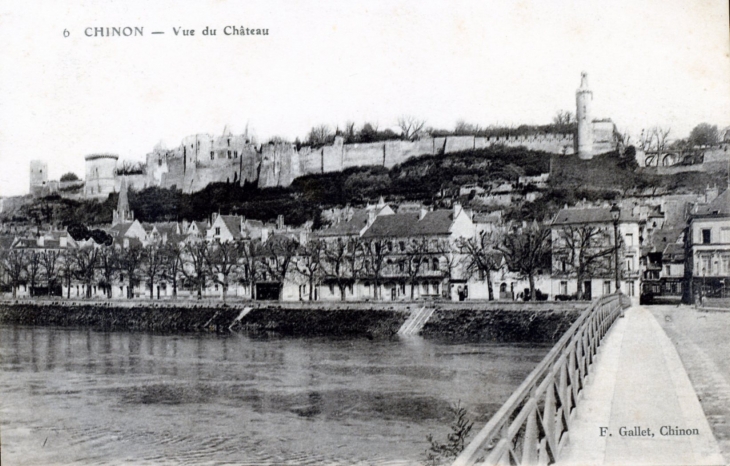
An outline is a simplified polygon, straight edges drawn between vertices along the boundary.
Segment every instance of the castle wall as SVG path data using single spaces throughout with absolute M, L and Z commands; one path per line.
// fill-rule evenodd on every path
M 291 144 L 267 144 L 257 148 L 242 136 L 224 136 L 212 138 L 208 135 L 196 135 L 185 138 L 180 146 L 171 150 L 155 150 L 147 156 L 146 186 L 174 187 L 188 193 L 202 190 L 209 182 L 252 182 L 258 180 L 258 187 L 289 186 L 295 178 L 305 175 L 334 172 L 357 166 L 384 166 L 389 168 L 402 163 L 412 157 L 447 154 L 499 145 L 510 147 L 520 147 L 557 154 L 573 154 L 573 135 L 547 135 L 487 137 L 459 136 L 424 138 L 414 141 L 404 141 L 398 140 L 369 143 L 343 144 L 341 138 L 337 138 L 335 143 L 317 148 L 303 147 L 298 150 Z
M 360 143 L 344 145 L 343 165 L 343 169 L 353 167 L 365 165 L 378 165 L 382 166 L 384 162 L 385 152 L 385 143 L 380 142 L 376 143 Z
M 451 153 L 469 150 L 473 150 L 475 143 L 475 136 L 455 136 L 453 137 L 447 137 L 446 142 L 444 153 Z

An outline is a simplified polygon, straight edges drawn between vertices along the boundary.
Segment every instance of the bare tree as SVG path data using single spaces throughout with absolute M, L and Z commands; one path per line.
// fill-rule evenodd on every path
M 27 255 L 27 262 L 26 273 L 29 290 L 29 296 L 34 297 L 35 290 L 41 277 L 42 267 L 42 253 L 32 249 Z
M 162 247 L 162 279 L 169 280 L 172 286 L 172 298 L 176 300 L 177 296 L 178 280 L 182 273 L 182 248 L 178 242 L 169 240 Z
M 51 295 L 53 289 L 56 285 L 57 281 L 57 277 L 61 261 L 61 255 L 59 251 L 53 250 L 47 250 L 43 252 L 41 260 L 42 260 L 43 276 L 45 283 L 46 281 L 48 295 Z
M 535 275 L 541 270 L 549 268 L 549 262 L 551 243 L 550 244 L 551 231 L 547 226 L 539 225 L 535 222 L 520 231 L 505 235 L 497 248 L 503 254 L 509 270 L 516 272 L 522 277 L 528 277 L 530 289 L 530 297 L 535 300 Z
M 216 283 L 221 285 L 222 289 L 221 299 L 225 304 L 229 285 L 229 277 L 238 270 L 241 253 L 241 243 L 231 241 L 229 242 L 214 242 L 205 250 L 204 255 L 210 274 L 212 280 Z
M 453 273 L 457 266 L 458 266 L 461 259 L 455 252 L 457 252 L 454 247 L 448 239 L 438 240 L 434 248 L 436 256 L 439 260 L 439 265 L 446 279 L 445 286 L 447 290 L 450 289 L 450 285 L 453 278 Z
M 262 272 L 260 263 L 259 256 L 262 251 L 261 241 L 245 240 L 240 243 L 239 278 L 240 282 L 244 284 L 249 290 L 251 299 L 256 299 L 256 284 L 259 280 Z
M 575 226 L 570 225 L 562 227 L 558 231 L 557 243 L 553 248 L 553 276 L 575 276 L 578 284 L 578 299 L 585 299 L 586 291 L 583 286 L 585 279 L 597 276 L 609 276 L 612 270 L 611 259 L 614 249 L 610 235 L 606 228 L 593 225 L 581 225 Z
M 26 272 L 27 258 L 24 250 L 10 248 L 10 249 L 4 251 L 0 257 L 2 261 L 2 265 L 9 279 L 12 290 L 13 299 L 17 297 L 17 290 L 22 282 Z
M 127 298 L 131 300 L 134 296 L 134 286 L 138 283 L 140 270 L 144 257 L 144 249 L 139 244 L 131 244 L 127 247 L 121 249 L 119 259 L 120 269 L 126 277 L 128 283 Z
M 71 285 L 72 281 L 75 276 L 75 266 L 73 257 L 74 255 L 74 251 L 70 249 L 66 249 L 60 258 L 60 271 L 62 279 L 62 283 L 65 283 L 67 288 L 67 299 L 70 299 L 70 295 Z
M 390 252 L 388 246 L 389 241 L 381 238 L 377 238 L 362 243 L 363 259 L 363 274 L 374 281 L 374 299 L 381 299 L 380 287 L 382 283 L 384 274 L 387 266 L 386 259 Z
M 331 283 L 334 282 L 340 291 L 340 298 L 342 301 L 346 300 L 346 290 L 348 286 L 352 286 L 357 278 L 359 269 L 358 264 L 360 261 L 357 256 L 361 244 L 359 238 L 355 237 L 346 240 L 341 238 L 324 242 L 322 266 L 323 278 Z
M 307 142 L 312 145 L 323 145 L 328 143 L 334 135 L 332 131 L 328 125 L 323 124 L 312 128 L 309 133 L 307 138 Z
M 398 118 L 397 125 L 401 131 L 401 137 L 406 140 L 413 140 L 417 138 L 423 129 L 426 123 L 426 119 L 419 119 L 410 115 L 404 115 Z
M 203 290 L 207 282 L 207 274 L 208 270 L 207 263 L 205 258 L 208 246 L 204 240 L 186 243 L 183 249 L 183 264 L 182 271 L 186 279 L 193 283 L 196 287 L 197 291 L 197 299 L 202 299 Z
M 478 274 L 480 279 L 486 279 L 488 287 L 488 296 L 489 300 L 494 300 L 493 284 L 492 282 L 491 273 L 497 271 L 501 268 L 503 261 L 503 255 L 496 249 L 501 240 L 501 235 L 497 232 L 484 232 L 475 238 L 462 238 L 458 240 L 457 246 L 463 255 L 465 270 L 468 275 Z
M 654 142 L 654 148 L 659 156 L 665 152 L 668 144 L 668 137 L 672 128 L 653 127 L 651 131 Z
M 567 110 L 558 110 L 553 118 L 553 124 L 559 126 L 568 126 L 576 122 L 575 121 L 573 113 Z
M 426 239 L 415 239 L 407 243 L 404 259 L 405 271 L 407 280 L 410 284 L 410 299 L 414 299 L 415 295 L 414 291 L 417 286 L 418 279 L 422 271 L 422 265 L 428 267 L 428 259 L 432 256 L 429 252 L 428 243 Z
M 152 243 L 143 247 L 142 254 L 141 271 L 145 279 L 150 295 L 150 299 L 154 299 L 154 285 L 158 278 L 162 275 L 164 268 L 164 253 L 160 244 Z
M 289 271 L 293 259 L 298 250 L 299 246 L 297 242 L 292 239 L 282 235 L 276 235 L 269 238 L 263 246 L 263 253 L 260 257 L 260 261 L 267 275 L 273 280 L 279 282 L 279 299 L 281 299 L 283 286 Z
M 114 277 L 120 267 L 118 251 L 113 247 L 104 247 L 100 250 L 98 270 L 101 272 L 101 278 L 100 285 L 103 287 L 108 298 L 111 299 L 112 295 L 112 284 L 114 280 Z
M 74 269 L 75 277 L 81 281 L 85 286 L 86 290 L 85 295 L 86 299 L 91 297 L 92 285 L 94 281 L 96 269 L 98 265 L 99 257 L 99 251 L 95 246 L 90 246 L 74 250 L 73 255 Z
M 314 286 L 319 283 L 323 275 L 323 270 L 324 242 L 318 239 L 311 239 L 301 246 L 301 247 L 294 264 L 296 272 L 307 279 L 308 287 L 308 298 L 310 302 L 314 299 L 313 292 Z

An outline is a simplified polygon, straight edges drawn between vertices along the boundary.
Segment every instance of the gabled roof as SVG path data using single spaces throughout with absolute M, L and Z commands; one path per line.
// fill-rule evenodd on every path
M 316 233 L 318 237 L 329 237 L 352 236 L 358 235 L 367 224 L 368 218 L 368 212 L 363 209 L 357 209 L 353 214 L 349 221 L 338 223 Z
M 697 212 L 692 215 L 694 217 L 723 217 L 730 216 L 730 190 L 726 190 L 711 202 L 709 204 L 703 205 L 698 207 Z
M 407 213 L 397 214 L 387 215 L 377 217 L 371 226 L 363 233 L 363 238 L 390 237 L 406 237 L 411 236 L 419 216 L 418 214 Z
M 242 218 L 240 216 L 224 215 L 220 215 L 219 217 L 235 240 L 242 238 L 241 229 L 241 222 Z
M 610 208 L 604 207 L 598 208 L 570 208 L 560 210 L 553 221 L 552 225 L 584 224 L 597 223 L 613 223 Z M 633 214 L 633 209 L 621 209 L 619 223 L 640 222 L 639 216 Z
M 117 237 L 123 237 L 129 229 L 132 226 L 133 222 L 128 222 L 124 223 L 119 223 L 115 225 L 110 228 L 110 235 Z
M 417 221 L 413 229 L 411 230 L 410 235 L 415 236 L 438 235 L 446 235 L 450 234 L 450 229 L 454 221 L 454 214 L 453 210 L 445 210 L 439 210 L 427 212 L 423 218 Z

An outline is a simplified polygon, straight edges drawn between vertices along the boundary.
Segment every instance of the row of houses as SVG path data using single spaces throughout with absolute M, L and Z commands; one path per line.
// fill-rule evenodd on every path
M 21 250 L 65 252 L 97 247 L 111 247 L 121 251 L 153 245 L 205 243 L 210 244 L 242 243 L 257 244 L 263 271 L 253 279 L 208 280 L 198 293 L 205 297 L 233 296 L 264 299 L 301 300 L 394 300 L 431 299 L 469 300 L 480 299 L 591 299 L 620 290 L 629 296 L 672 297 L 690 301 L 706 296 L 727 296 L 730 267 L 730 202 L 727 191 L 706 203 L 693 206 L 686 225 L 664 224 L 664 214 L 659 207 L 636 204 L 564 207 L 548 225 L 508 224 L 498 215 L 475 214 L 455 203 L 451 209 L 432 210 L 424 206 L 402 206 L 396 209 L 382 201 L 359 209 L 345 209 L 327 228 L 313 231 L 310 224 L 295 228 L 285 225 L 281 216 L 272 224 L 233 215 L 215 215 L 203 222 L 146 223 L 135 220 L 122 190 L 112 226 L 97 236 L 75 241 L 67 232 L 47 232 L 30 237 L 0 236 L 2 251 Z M 170 297 L 174 292 L 182 297 L 196 294 L 192 281 L 182 276 L 178 287 L 162 273 L 155 284 L 126 283 L 121 272 L 112 286 L 91 285 L 80 279 L 53 281 L 64 296 Z M 532 268 L 530 274 L 510 260 L 501 246 L 501 238 L 523 234 L 531 229 L 549 229 L 546 261 Z M 281 239 L 297 246 L 286 253 L 286 270 L 278 274 L 271 272 L 282 261 L 276 248 L 265 247 Z M 17 292 L 22 296 L 31 293 L 27 279 Z M 7 260 L 0 280 L 8 284 Z M 530 278 L 536 295 L 531 296 Z

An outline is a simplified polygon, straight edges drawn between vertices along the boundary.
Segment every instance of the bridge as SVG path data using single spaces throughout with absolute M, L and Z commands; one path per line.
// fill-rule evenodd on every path
M 722 465 L 726 464 L 695 392 L 675 348 L 651 313 L 645 307 L 633 306 L 626 295 L 609 295 L 591 304 L 505 403 L 476 435 L 454 462 L 454 466 L 546 464 L 573 465 Z

